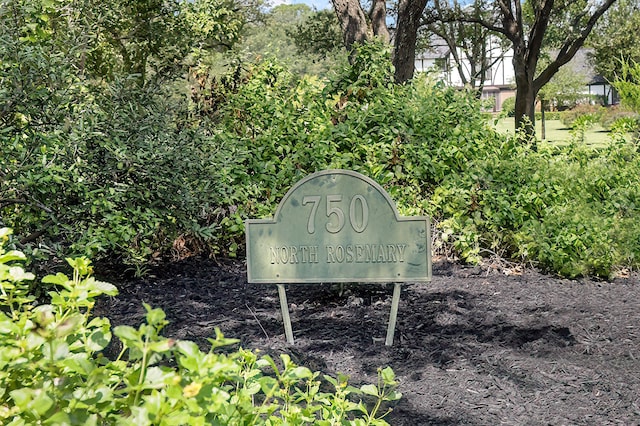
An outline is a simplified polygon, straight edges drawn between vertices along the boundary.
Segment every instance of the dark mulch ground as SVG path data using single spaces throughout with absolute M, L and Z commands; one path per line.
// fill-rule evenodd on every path
M 100 301 L 96 314 L 109 317 L 113 324 L 139 325 L 144 316 L 143 301 L 165 310 L 170 323 L 164 335 L 205 344 L 218 326 L 227 337 L 239 338 L 245 348 L 258 348 L 272 354 L 288 352 L 297 363 L 335 376 L 339 372 L 349 375 L 351 384 L 375 383 L 377 367 L 391 365 L 398 377 L 403 397 L 387 420 L 393 425 L 640 425 L 640 283 L 637 275 L 608 282 L 560 279 L 531 271 L 506 275 L 504 271 L 462 267 L 444 262 L 435 264 L 433 281 L 428 284 L 408 284 L 403 287 L 394 347 L 373 342 L 385 336 L 393 287 L 377 284 L 347 285 L 342 293 L 332 285 L 289 285 L 287 290 L 296 342 L 294 346 L 286 345 L 275 286 L 248 284 L 241 263 L 191 259 L 155 270 L 146 279 L 115 282 L 121 290 L 119 297 Z

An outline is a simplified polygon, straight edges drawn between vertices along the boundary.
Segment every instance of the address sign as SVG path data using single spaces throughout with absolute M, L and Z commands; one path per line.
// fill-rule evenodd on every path
M 379 282 L 429 281 L 431 277 L 429 222 L 427 217 L 403 217 L 399 215 L 394 203 L 384 189 L 373 180 L 356 172 L 345 170 L 328 170 L 315 173 L 304 178 L 292 187 L 280 202 L 273 219 L 247 220 L 246 224 L 248 281 L 252 283 Z

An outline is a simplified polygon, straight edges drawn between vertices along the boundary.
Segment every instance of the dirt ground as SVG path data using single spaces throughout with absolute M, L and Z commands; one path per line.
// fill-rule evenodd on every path
M 573 281 L 544 275 L 537 272 L 464 267 L 446 262 L 435 262 L 432 283 L 403 285 L 394 346 L 387 347 L 379 341 L 385 337 L 393 286 L 378 284 L 349 284 L 341 291 L 337 285 L 287 285 L 287 292 L 296 343 L 292 347 L 285 342 L 276 286 L 248 284 L 242 262 L 192 259 L 155 269 L 146 279 L 110 281 L 120 287 L 119 297 L 101 299 L 95 314 L 109 317 L 113 324 L 139 325 L 144 316 L 143 301 L 165 310 L 170 323 L 164 332 L 165 336 L 196 341 L 204 347 L 218 326 L 227 337 L 239 338 L 244 348 L 258 348 L 270 354 L 288 353 L 300 364 L 335 376 L 339 372 L 349 375 L 351 384 L 375 383 L 377 367 L 391 366 L 397 374 L 403 396 L 386 419 L 393 425 L 640 425 L 640 281 L 637 274 L 607 282 L 582 279 Z

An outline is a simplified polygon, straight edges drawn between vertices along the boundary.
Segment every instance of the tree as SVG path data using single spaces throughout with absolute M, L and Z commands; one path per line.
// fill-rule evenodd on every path
M 348 51 L 352 52 L 354 43 L 362 43 L 376 36 L 386 42 L 390 40 L 389 30 L 386 21 L 386 2 L 382 0 L 372 0 L 369 13 L 365 13 L 359 0 L 332 0 L 335 12 L 341 26 L 344 38 L 344 44 Z M 413 76 L 417 34 L 420 24 L 420 17 L 428 0 L 399 0 L 397 11 L 393 56 L 392 60 L 395 70 L 395 81 L 402 84 Z
M 614 81 L 622 71 L 622 63 L 631 61 L 640 62 L 640 18 L 640 5 L 637 0 L 619 0 L 616 4 L 611 7 L 598 23 L 594 29 L 592 34 L 587 42 L 589 46 L 593 48 L 592 58 L 597 72 L 609 81 Z
M 538 98 L 549 106 L 558 109 L 573 108 L 580 101 L 588 97 L 584 92 L 585 87 L 588 82 L 588 78 L 584 73 L 578 72 L 570 67 L 562 67 L 551 79 L 549 82 L 538 91 Z
M 368 22 L 363 9 L 358 0 L 332 0 L 334 9 L 342 30 L 344 44 L 347 51 L 351 52 L 355 43 L 363 43 L 372 37 L 373 31 Z
M 423 11 L 426 6 L 427 0 L 400 0 L 398 7 L 397 26 L 395 36 L 395 40 L 393 58 L 393 62 L 395 69 L 395 80 L 399 83 L 403 83 L 413 77 L 415 66 L 416 43 L 419 29 L 421 23 L 420 19 Z
M 81 65 L 93 78 L 104 78 L 111 80 L 118 75 L 135 75 L 143 86 L 150 74 L 164 77 L 182 74 L 184 57 L 195 51 L 209 51 L 230 49 L 238 41 L 246 23 L 257 14 L 261 0 L 196 0 L 192 1 L 136 0 L 115 0 L 111 2 L 96 2 L 89 0 L 81 0 L 71 4 L 53 25 L 57 33 L 63 33 L 61 25 L 83 36 L 85 49 Z
M 251 61 L 263 57 L 275 58 L 279 62 L 286 64 L 295 75 L 311 74 L 318 75 L 323 75 L 333 66 L 343 52 L 342 45 L 342 35 L 335 14 L 328 10 L 315 11 L 305 4 L 283 4 L 272 8 L 264 14 L 261 20 L 247 25 L 245 33 L 233 54 L 241 54 L 242 58 Z
M 342 35 L 340 27 L 335 14 L 329 10 L 320 10 L 312 13 L 306 17 L 303 22 L 296 24 L 295 28 L 287 31 L 287 35 L 293 38 L 295 44 L 300 52 L 306 52 L 315 54 L 323 58 L 335 51 L 342 46 Z
M 463 84 L 477 90 L 479 96 L 480 95 L 489 70 L 500 60 L 504 58 L 504 54 L 507 48 L 506 40 L 492 32 L 482 25 L 457 21 L 434 20 L 430 13 L 423 15 L 423 22 L 428 34 L 434 34 L 446 43 L 456 68 Z M 466 10 L 481 19 L 490 19 L 490 11 L 484 9 L 482 2 L 477 0 L 472 3 L 464 6 Z M 443 14 L 443 5 L 440 0 L 433 0 L 432 10 L 436 12 L 436 16 Z M 453 0 L 454 10 L 460 11 L 462 7 L 457 0 Z
M 457 21 L 478 24 L 509 39 L 513 52 L 513 63 L 515 74 L 516 92 L 515 119 L 517 128 L 523 128 L 532 138 L 535 131 L 535 105 L 538 92 L 556 74 L 560 67 L 569 62 L 583 45 L 600 17 L 614 4 L 616 0 L 601 0 L 594 2 L 583 0 L 576 1 L 566 0 L 531 0 L 525 3 L 518 0 L 487 0 L 483 6 L 492 12 L 489 19 L 470 13 L 464 9 L 456 10 L 454 3 L 450 1 L 447 7 L 436 18 L 445 22 Z M 557 54 L 544 69 L 538 70 L 540 57 L 543 47 L 557 47 Z

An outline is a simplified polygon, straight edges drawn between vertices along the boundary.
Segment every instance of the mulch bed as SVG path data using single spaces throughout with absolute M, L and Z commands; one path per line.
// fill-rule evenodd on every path
M 381 284 L 317 285 L 288 285 L 287 291 L 296 344 L 286 344 L 276 288 L 272 285 L 248 284 L 243 263 L 227 260 L 190 259 L 156 268 L 144 279 L 103 278 L 119 286 L 119 296 L 100 300 L 94 313 L 111 318 L 112 325 L 127 324 L 137 326 L 144 318 L 143 302 L 164 309 L 170 322 L 164 333 L 167 337 L 192 340 L 206 347 L 217 326 L 226 336 L 240 339 L 242 347 L 258 349 L 270 354 L 288 353 L 297 363 L 333 376 L 340 372 L 349 375 L 351 384 L 375 383 L 378 367 L 392 366 L 397 375 L 403 396 L 386 419 L 393 425 L 640 425 L 640 281 L 637 274 L 607 282 L 585 279 L 571 281 L 531 271 L 471 268 L 445 262 L 435 262 L 432 283 L 403 285 L 394 345 L 390 348 L 383 345 L 394 286 Z

